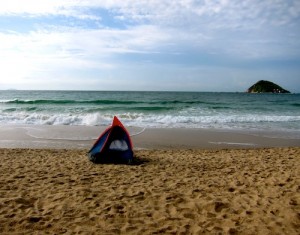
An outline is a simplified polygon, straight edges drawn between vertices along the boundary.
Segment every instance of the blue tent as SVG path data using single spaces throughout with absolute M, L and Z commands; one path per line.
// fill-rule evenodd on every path
M 98 163 L 131 163 L 133 159 L 133 148 L 129 133 L 123 125 L 115 115 L 111 126 L 104 131 L 100 136 L 88 153 L 89 158 L 91 162 Z

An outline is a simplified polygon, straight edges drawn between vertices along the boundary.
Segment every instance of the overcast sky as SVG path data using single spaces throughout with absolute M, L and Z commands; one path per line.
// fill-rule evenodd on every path
M 107 90 L 171 90 L 194 91 L 243 91 L 259 80 L 270 80 L 293 92 L 300 92 L 300 0 L 144 0 L 10 0 L 0 2 L 0 89 L 44 89 Z

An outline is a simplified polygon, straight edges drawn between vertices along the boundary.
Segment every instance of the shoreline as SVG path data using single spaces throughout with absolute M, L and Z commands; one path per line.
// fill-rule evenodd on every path
M 134 150 L 145 149 L 207 149 L 238 148 L 255 148 L 278 147 L 300 147 L 300 137 L 294 135 L 288 132 L 272 131 L 258 131 L 211 129 L 168 128 L 151 128 L 127 127 L 132 139 Z M 20 125 L 0 125 L 0 148 L 38 148 L 61 149 L 90 149 L 99 136 L 107 127 L 101 126 L 64 126 Z

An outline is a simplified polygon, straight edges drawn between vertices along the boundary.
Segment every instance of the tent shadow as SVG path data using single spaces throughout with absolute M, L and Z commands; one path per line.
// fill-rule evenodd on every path
M 152 160 L 145 158 L 139 158 L 135 157 L 130 165 L 132 165 L 137 166 L 146 164 L 150 162 Z
M 145 158 L 135 157 L 130 161 L 126 161 L 118 159 L 110 158 L 109 159 L 105 158 L 98 158 L 97 161 L 91 161 L 95 164 L 99 164 L 116 165 L 121 165 L 136 166 L 143 165 L 148 163 L 152 160 Z

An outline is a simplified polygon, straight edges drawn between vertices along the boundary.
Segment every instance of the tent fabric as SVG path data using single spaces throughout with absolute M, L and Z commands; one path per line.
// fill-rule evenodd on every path
M 110 163 L 108 162 L 117 163 L 131 163 L 133 159 L 133 148 L 130 136 L 126 129 L 116 116 L 115 116 L 112 123 L 111 127 L 107 128 L 100 136 L 91 149 L 88 153 L 89 158 L 92 162 L 97 163 Z

